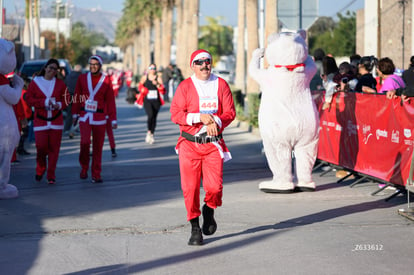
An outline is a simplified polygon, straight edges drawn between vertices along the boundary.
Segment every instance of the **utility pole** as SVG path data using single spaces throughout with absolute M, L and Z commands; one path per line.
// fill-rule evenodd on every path
M 56 0 L 56 52 L 58 51 L 59 43 L 59 10 L 61 2 L 61 0 Z

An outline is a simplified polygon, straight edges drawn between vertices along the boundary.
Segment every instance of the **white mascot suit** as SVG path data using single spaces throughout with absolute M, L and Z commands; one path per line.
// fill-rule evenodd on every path
M 16 118 L 13 108 L 13 105 L 18 103 L 20 98 L 24 82 L 19 76 L 14 75 L 11 81 L 5 76 L 13 71 L 16 66 L 16 57 L 13 43 L 0 38 L 0 119 L 0 199 L 6 199 L 18 197 L 18 191 L 16 187 L 8 183 L 10 178 L 11 160 L 14 150 L 18 144 L 20 135 Z
M 254 49 L 249 67 L 249 73 L 253 79 L 259 83 L 262 94 L 259 112 L 259 127 L 268 164 L 273 174 L 273 180 L 259 183 L 259 189 L 265 192 L 278 193 L 289 193 L 295 190 L 302 191 L 315 191 L 315 186 L 311 174 L 316 159 L 319 133 L 319 115 L 315 104 L 312 98 L 309 85 L 317 70 L 314 60 L 308 55 L 308 49 L 305 41 L 306 37 L 306 32 L 301 30 L 297 32 L 283 32 L 271 35 L 268 39 L 268 45 L 266 49 Z M 260 59 L 265 56 L 269 65 L 267 69 L 260 69 Z M 292 153 L 295 158 L 296 178 L 295 183 L 292 169 Z

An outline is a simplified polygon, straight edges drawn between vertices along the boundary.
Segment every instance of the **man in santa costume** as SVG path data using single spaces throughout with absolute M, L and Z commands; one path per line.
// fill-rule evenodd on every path
M 231 91 L 225 80 L 211 73 L 212 63 L 212 56 L 208 51 L 200 49 L 192 53 L 190 60 L 190 65 L 194 73 L 191 77 L 181 82 L 171 103 L 171 120 L 180 126 L 180 135 L 176 148 L 179 158 L 181 182 L 187 214 L 187 218 L 191 225 L 191 236 L 188 242 L 189 245 L 203 245 L 203 234 L 210 235 L 215 233 L 217 226 L 214 216 L 214 209 L 222 205 L 223 162 L 232 158 L 224 142 L 222 135 L 223 130 L 234 120 L 236 114 Z M 202 180 L 205 192 L 204 205 L 200 212 L 200 185 Z M 202 212 L 203 218 L 202 231 L 199 224 L 199 217 Z
M 92 155 L 92 164 L 91 168 L 92 178 L 92 183 L 102 183 L 101 172 L 102 151 L 105 137 L 107 118 L 112 125 L 113 129 L 117 128 L 115 99 L 111 79 L 101 72 L 103 62 L 101 56 L 93 55 L 89 59 L 90 72 L 80 75 L 75 90 L 73 102 L 72 112 L 75 125 L 79 119 L 80 136 L 81 134 L 79 160 L 81 167 L 80 178 L 85 180 L 88 176 L 90 147 L 91 139 L 91 132 L 93 137 L 92 146 L 93 150 Z

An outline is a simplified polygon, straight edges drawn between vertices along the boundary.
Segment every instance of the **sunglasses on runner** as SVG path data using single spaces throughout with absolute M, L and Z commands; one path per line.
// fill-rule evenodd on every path
M 203 63 L 207 64 L 205 65 L 210 65 L 211 63 L 211 59 L 204 59 L 202 60 L 194 60 L 193 63 L 194 64 L 199 66 L 204 64 Z

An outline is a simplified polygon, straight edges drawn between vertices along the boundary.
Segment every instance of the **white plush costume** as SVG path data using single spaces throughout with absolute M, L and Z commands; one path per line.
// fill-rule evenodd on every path
M 273 180 L 259 183 L 259 189 L 265 192 L 285 193 L 292 192 L 295 188 L 292 172 L 292 152 L 294 153 L 297 182 L 297 188 L 302 191 L 315 191 L 315 185 L 311 176 L 312 170 L 317 154 L 317 149 L 319 129 L 319 115 L 310 92 L 309 84 L 317 69 L 315 64 L 309 55 L 305 40 L 306 34 L 303 30 L 297 33 L 285 32 L 274 34 L 268 38 L 268 45 L 266 49 L 257 49 L 253 52 L 249 70 L 251 77 L 259 83 L 262 93 L 259 115 L 259 127 L 267 160 L 273 175 Z M 260 59 L 265 55 L 269 65 L 268 69 L 259 69 Z
M 19 76 L 15 75 L 13 78 L 12 83 L 13 87 L 10 86 L 10 81 L 4 76 L 13 71 L 16 65 L 16 59 L 14 47 L 14 44 L 1 38 L 0 40 L 0 199 L 4 199 L 13 198 L 18 196 L 18 191 L 16 187 L 10 184 L 8 184 L 10 176 L 10 165 L 13 152 L 19 141 L 20 135 L 14 111 L 12 105 L 17 104 L 20 98 L 24 82 Z

